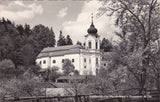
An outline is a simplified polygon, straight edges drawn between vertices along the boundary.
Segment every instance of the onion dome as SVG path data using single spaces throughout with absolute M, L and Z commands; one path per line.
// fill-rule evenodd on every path
M 97 33 L 98 31 L 95 27 L 93 23 L 93 14 L 92 16 L 92 22 L 89 29 L 87 30 L 88 34 L 92 35 L 97 36 Z
M 94 25 L 92 21 L 92 24 L 91 24 L 89 29 L 86 31 L 90 34 L 96 34 L 97 32 L 97 30 Z

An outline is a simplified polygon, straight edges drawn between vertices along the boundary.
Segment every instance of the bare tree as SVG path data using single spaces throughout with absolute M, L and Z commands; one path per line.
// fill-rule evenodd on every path
M 149 69 L 154 67 L 156 66 L 150 66 L 152 54 L 151 47 L 151 43 L 159 39 L 159 32 L 160 22 L 159 24 L 160 18 L 160 5 L 158 1 L 156 0 L 101 0 L 103 4 L 101 8 L 100 9 L 100 14 L 102 14 L 106 12 L 111 16 L 115 15 L 116 19 L 115 25 L 116 24 L 121 30 L 122 31 L 115 33 L 121 38 L 121 42 L 116 51 L 119 59 L 116 64 L 121 64 L 126 67 L 127 67 L 128 71 L 133 75 L 138 86 L 139 92 L 139 94 L 144 94 L 145 89 L 147 88 L 146 86 L 146 82 L 148 79 L 148 74 Z

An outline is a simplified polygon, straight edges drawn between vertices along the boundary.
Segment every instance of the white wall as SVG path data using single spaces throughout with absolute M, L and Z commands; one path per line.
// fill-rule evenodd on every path
M 38 58 L 36 61 L 36 62 L 38 65 L 41 60 L 41 65 L 40 65 L 42 69 L 44 69 L 50 67 L 56 66 L 60 68 L 61 71 L 62 68 L 62 64 L 63 66 L 62 59 L 70 59 L 74 66 L 75 66 L 75 70 L 76 68 L 79 72 L 80 66 L 80 62 L 79 64 L 80 60 L 80 58 L 79 60 L 80 56 L 79 58 L 80 54 L 67 54 L 69 55 L 59 56 L 52 57 L 48 58 L 50 57 Z M 43 61 L 46 60 L 46 64 L 43 64 Z M 57 61 L 55 62 L 57 63 L 53 63 L 53 60 Z M 72 59 L 74 59 L 74 62 L 72 62 Z
M 49 58 L 49 57 L 40 58 L 36 60 L 37 64 L 41 61 L 41 68 L 44 69 L 50 67 L 56 66 L 60 68 L 60 70 L 58 71 L 62 72 L 62 68 L 63 62 L 62 64 L 62 59 L 70 59 L 72 61 L 73 58 L 74 60 L 74 62 L 72 62 L 75 67 L 75 69 L 77 69 L 81 75 L 96 75 L 96 71 L 97 67 L 99 70 L 100 66 L 100 54 L 97 54 L 93 52 L 93 49 L 90 53 L 88 50 L 84 50 L 84 48 L 82 52 L 82 49 L 80 54 L 70 54 L 62 56 L 57 56 Z M 96 58 L 98 58 L 98 67 L 96 64 Z M 46 64 L 43 64 L 43 61 L 46 60 Z M 84 62 L 84 58 L 86 58 L 86 62 Z M 55 62 L 57 63 L 53 63 L 53 60 L 57 61 Z M 91 61 L 91 62 L 89 61 L 90 59 Z M 86 66 L 86 68 L 83 67 Z M 96 50 L 95 52 L 97 52 Z
M 49 63 L 48 65 L 49 61 L 49 57 L 45 57 L 41 58 L 38 58 L 36 61 L 37 64 L 40 65 L 41 68 L 45 69 L 49 67 Z M 43 62 L 45 59 L 46 63 L 44 64 Z M 41 60 L 41 65 L 40 63 Z
M 96 69 L 98 68 L 99 70 L 100 66 L 100 53 L 97 54 L 93 52 L 89 52 L 88 50 L 84 51 L 86 50 L 82 50 L 82 52 L 80 56 L 81 58 L 80 57 L 81 61 L 80 60 L 81 64 L 80 63 L 81 68 L 80 66 L 81 70 L 80 74 L 85 75 L 96 75 Z M 97 67 L 96 62 L 96 58 L 98 58 L 98 62 L 99 62 Z M 84 57 L 86 60 L 86 62 L 84 62 Z M 86 68 L 83 67 L 86 66 Z M 91 59 L 91 63 L 90 61 Z
M 89 48 L 89 44 L 87 43 L 91 42 L 91 49 L 96 49 L 96 41 L 97 43 L 97 48 L 99 51 L 100 47 L 100 41 L 99 37 L 96 38 L 95 36 L 89 35 L 86 37 L 85 38 L 85 48 L 88 49 Z
M 50 57 L 46 57 L 42 58 L 36 60 L 36 61 L 38 64 L 40 60 L 42 62 L 41 67 L 44 68 L 56 66 L 62 69 L 62 59 L 70 59 L 72 61 L 73 58 L 74 60 L 73 64 L 75 67 L 75 69 L 77 69 L 81 75 L 88 75 L 93 74 L 91 75 L 96 75 L 96 71 L 97 67 L 99 70 L 100 66 L 100 41 L 99 37 L 96 38 L 95 36 L 89 35 L 86 37 L 85 38 L 85 45 L 86 43 L 85 47 L 86 49 L 81 49 L 80 52 L 82 53 L 72 54 L 67 54 L 63 56 L 55 56 L 48 58 Z M 89 47 L 88 42 L 90 42 L 91 40 L 91 49 L 88 49 Z M 98 67 L 96 64 L 96 58 L 98 58 Z M 43 64 L 43 60 L 45 60 L 48 62 L 45 64 Z M 96 42 L 98 43 L 97 45 L 98 49 L 96 49 Z M 53 63 L 53 60 L 56 60 L 56 63 Z M 86 62 L 84 62 L 84 58 L 86 58 Z M 91 60 L 91 63 L 88 61 Z M 86 68 L 83 67 L 86 66 Z

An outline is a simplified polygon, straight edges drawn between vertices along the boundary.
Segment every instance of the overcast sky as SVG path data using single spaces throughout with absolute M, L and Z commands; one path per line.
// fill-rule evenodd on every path
M 74 42 L 75 44 L 78 40 L 82 42 L 84 41 L 84 37 L 87 33 L 87 29 L 88 29 L 91 23 L 91 13 L 95 14 L 94 15 L 94 24 L 98 31 L 99 36 L 100 34 L 101 40 L 104 36 L 105 37 L 111 40 L 111 39 L 115 39 L 114 31 L 115 32 L 114 22 L 113 18 L 104 15 L 100 17 L 96 17 L 96 15 L 101 4 L 98 0 L 91 0 L 89 1 L 77 0 L 34 0 L 36 1 L 26 0 L 17 1 L 11 0 L 0 0 L 0 17 L 5 17 L 15 22 L 15 24 L 23 24 L 23 26 L 26 22 L 28 24 L 32 27 L 38 24 L 42 24 L 49 27 L 52 27 L 56 36 L 56 40 L 59 36 L 59 32 L 61 29 L 65 37 L 68 33 L 69 34 Z

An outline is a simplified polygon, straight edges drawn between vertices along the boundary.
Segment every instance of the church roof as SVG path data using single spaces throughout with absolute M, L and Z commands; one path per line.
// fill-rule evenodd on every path
M 41 52 L 37 57 L 38 58 L 42 57 L 55 56 L 62 56 L 68 54 L 80 53 L 80 49 L 82 49 L 82 46 L 78 45 L 68 45 L 66 46 L 62 46 L 54 47 L 50 47 L 44 48 Z

